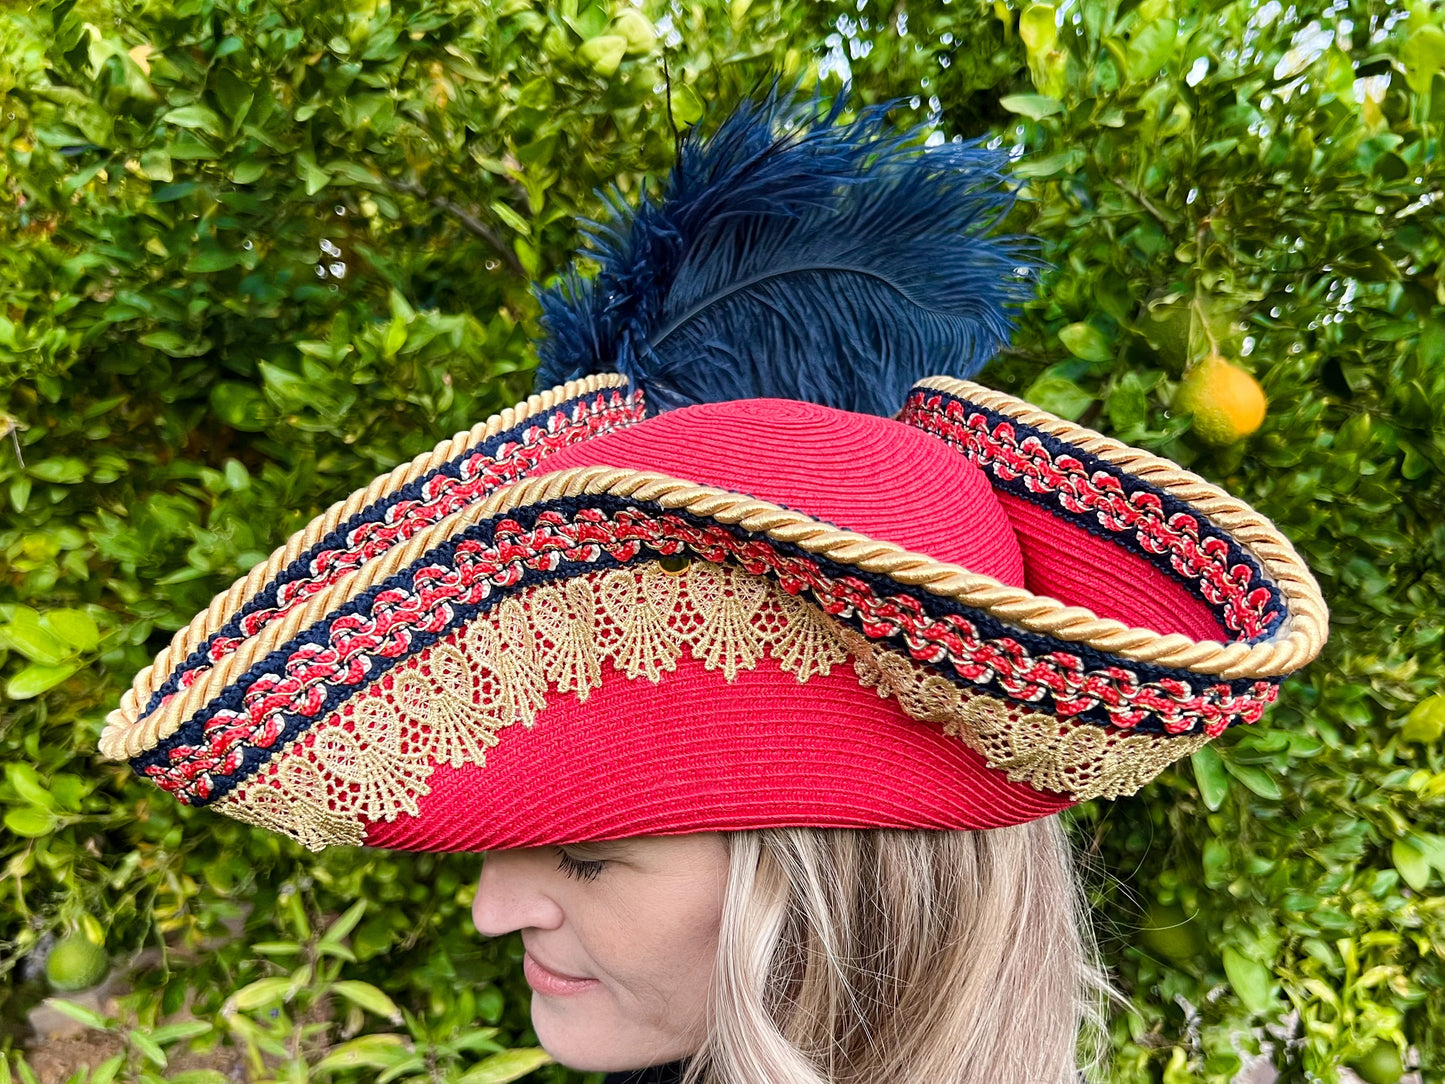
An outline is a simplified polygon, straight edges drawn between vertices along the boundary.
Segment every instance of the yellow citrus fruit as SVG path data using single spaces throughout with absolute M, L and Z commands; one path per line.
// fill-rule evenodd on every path
M 101 982 L 109 971 L 109 958 L 104 948 L 83 935 L 73 934 L 59 940 L 51 950 L 46 962 L 46 975 L 52 987 L 58 991 L 73 992 L 87 989 Z
M 1381 1040 L 1364 1055 L 1348 1064 L 1368 1084 L 1394 1084 L 1403 1076 L 1404 1068 L 1400 1053 L 1395 1043 Z
M 1193 416 L 1193 430 L 1211 444 L 1223 445 L 1233 443 L 1255 432 L 1263 422 L 1266 410 L 1266 399 L 1262 388 L 1250 373 L 1218 354 L 1210 354 L 1187 371 L 1175 400 L 1176 406 Z

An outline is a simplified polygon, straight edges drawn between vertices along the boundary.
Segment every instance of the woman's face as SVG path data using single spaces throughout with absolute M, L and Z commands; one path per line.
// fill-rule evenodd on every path
M 519 930 L 527 953 L 523 967 L 533 991 L 531 1018 L 541 1044 L 559 1063 L 585 1071 L 619 1071 L 664 1063 L 696 1053 L 706 1036 L 706 998 L 712 979 L 727 868 L 727 848 L 723 835 L 713 833 L 489 852 L 485 857 L 472 910 L 476 928 L 490 938 Z

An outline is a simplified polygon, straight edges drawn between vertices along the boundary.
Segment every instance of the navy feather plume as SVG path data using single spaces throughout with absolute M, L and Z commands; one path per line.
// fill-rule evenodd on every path
M 573 272 L 539 295 L 547 336 L 540 345 L 539 389 L 597 372 L 622 372 L 645 391 L 652 412 L 690 404 L 763 396 L 799 399 L 864 413 L 894 414 L 917 379 L 938 373 L 971 377 L 1009 338 L 1012 307 L 1031 293 L 1032 247 L 1027 238 L 987 236 L 1013 203 L 1004 154 L 973 142 L 921 147 L 919 128 L 895 133 L 884 121 L 889 105 L 863 108 L 852 122 L 839 122 L 847 92 L 827 108 L 774 85 L 767 94 L 742 104 L 708 140 L 689 132 L 660 199 L 643 198 L 635 210 L 613 193 L 609 221 L 589 224 L 589 255 L 601 268 L 590 281 Z

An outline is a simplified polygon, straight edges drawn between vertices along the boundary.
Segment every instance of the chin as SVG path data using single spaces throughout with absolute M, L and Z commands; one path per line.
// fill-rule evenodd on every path
M 540 1046 L 558 1063 L 575 1071 L 612 1073 L 634 1070 L 683 1058 L 683 1053 L 658 1055 L 656 1042 L 628 1042 L 628 1037 L 618 1021 L 595 1018 L 585 1012 L 558 1011 L 543 998 L 534 994 L 532 1002 L 532 1021 Z

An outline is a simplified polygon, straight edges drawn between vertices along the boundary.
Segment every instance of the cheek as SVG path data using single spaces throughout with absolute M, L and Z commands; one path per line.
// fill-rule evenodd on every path
M 686 885 L 681 892 L 656 891 L 646 905 L 635 908 L 614 926 L 605 946 L 598 944 L 599 954 L 606 953 L 598 962 L 613 980 L 620 999 L 630 999 L 639 1010 L 660 1006 L 674 1012 L 686 1004 L 692 1014 L 701 1015 L 714 968 L 721 911 L 721 886 L 715 894 L 697 891 L 697 885 Z
M 707 1000 L 714 970 L 721 908 L 721 885 L 715 895 L 700 891 L 695 883 L 671 893 L 654 884 L 641 904 L 591 914 L 574 913 L 578 934 L 603 985 L 595 993 L 572 999 L 533 998 L 533 1020 L 542 1043 L 562 1064 L 610 1071 L 670 1061 L 695 1053 L 705 1039 Z

